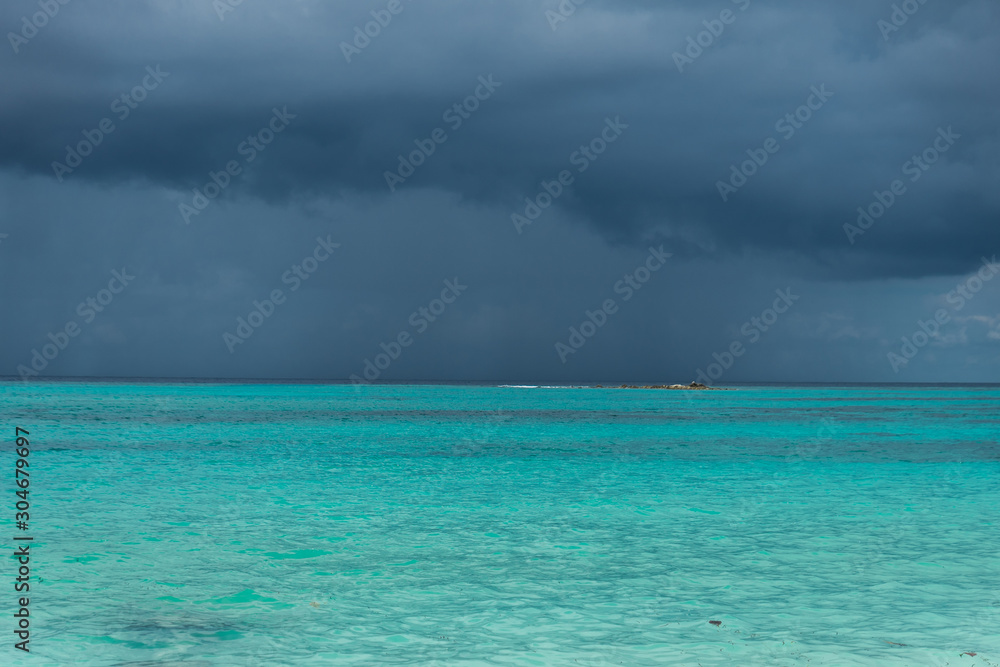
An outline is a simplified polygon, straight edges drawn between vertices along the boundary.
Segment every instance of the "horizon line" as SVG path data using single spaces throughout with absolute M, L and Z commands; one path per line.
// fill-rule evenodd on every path
M 167 383 L 172 382 L 218 384 L 263 384 L 270 383 L 293 384 L 369 385 L 447 385 L 458 386 L 465 385 L 523 387 L 555 387 L 616 388 L 622 385 L 654 384 L 654 381 L 622 380 L 606 380 L 586 382 L 531 381 L 510 380 L 408 379 L 369 381 L 358 383 L 349 379 L 293 377 L 222 377 L 188 376 L 91 376 L 82 375 L 35 377 L 24 381 L 17 375 L 0 375 L 0 382 L 13 382 L 26 384 L 52 382 L 81 381 L 114 382 L 129 381 Z M 719 383 L 707 386 L 871 386 L 875 387 L 882 386 L 1000 386 L 1000 382 L 924 381 L 902 382 L 749 380 Z M 687 384 L 691 383 L 655 381 L 660 384 Z

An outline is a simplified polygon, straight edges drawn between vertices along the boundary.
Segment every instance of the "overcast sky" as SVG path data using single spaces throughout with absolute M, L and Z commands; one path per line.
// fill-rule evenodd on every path
M 772 0 L 565 2 L 234 0 L 8 1 L 0 9 L 0 262 L 0 374 L 25 377 L 86 376 L 346 378 L 473 380 L 519 383 L 688 382 L 711 372 L 711 381 L 998 381 L 1000 374 L 1000 266 L 983 263 L 1000 253 L 1000 6 L 989 0 L 896 3 L 865 0 L 819 3 Z

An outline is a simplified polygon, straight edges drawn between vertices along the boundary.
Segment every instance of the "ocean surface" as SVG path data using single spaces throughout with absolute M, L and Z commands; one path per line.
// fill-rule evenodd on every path
M 15 565 L 3 568 L 0 664 L 23 665 L 775 665 L 1000 665 L 1000 387 L 750 387 L 704 392 L 622 389 L 408 385 L 185 384 L 9 381 L 0 383 L 3 449 L 5 552 L 14 553 L 13 536 L 31 535 L 30 656 L 14 649 Z M 15 426 L 30 431 L 30 518 L 27 531 L 14 528 Z

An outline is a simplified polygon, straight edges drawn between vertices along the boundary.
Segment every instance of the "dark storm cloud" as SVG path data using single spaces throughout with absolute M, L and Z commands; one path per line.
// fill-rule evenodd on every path
M 403 2 L 402 11 L 347 64 L 340 45 L 386 4 L 242 3 L 220 18 L 208 2 L 67 4 L 30 42 L 4 56 L 5 99 L 0 118 L 7 129 L 0 141 L 2 165 L 51 176 L 53 163 L 105 116 L 115 121 L 116 131 L 66 179 L 114 183 L 136 178 L 189 193 L 235 157 L 240 143 L 265 125 L 274 106 L 298 116 L 224 197 L 264 197 L 270 201 L 352 191 L 389 196 L 384 173 L 440 126 L 450 137 L 400 188 L 441 188 L 515 213 L 568 163 L 572 152 L 598 135 L 606 117 L 621 118 L 630 128 L 579 180 L 587 180 L 556 203 L 616 243 L 671 240 L 682 257 L 754 249 L 805 254 L 840 278 L 961 272 L 1000 242 L 997 226 L 997 107 L 1000 36 L 996 5 L 985 1 L 925 4 L 886 40 L 876 22 L 891 18 L 892 3 L 853 2 L 825 5 L 741 0 L 737 3 L 586 3 L 552 30 L 545 11 L 558 11 L 558 3 Z M 952 127 L 961 138 L 870 231 L 850 244 L 843 228 L 900 174 L 903 163 L 932 144 L 938 129 Z M 781 150 L 724 203 L 716 185 L 772 136 Z M 492 75 L 502 86 L 456 131 L 441 119 L 444 111 L 474 92 L 480 76 Z M 122 121 L 109 111 L 110 102 L 141 82 L 148 66 L 160 66 L 170 76 Z M 680 74 L 673 55 L 728 8 L 736 19 Z M 812 87 L 825 85 L 835 95 L 786 141 L 774 123 L 806 102 Z M 13 30 L 36 3 L 7 4 L 0 23 Z
M 827 6 L 789 2 L 587 2 L 559 21 L 560 2 L 409 2 L 347 63 L 342 45 L 389 2 L 341 3 L 247 0 L 218 16 L 218 3 L 171 0 L 93 3 L 72 0 L 25 42 L 0 55 L 0 234 L 0 292 L 8 317 L 0 322 L 0 373 L 13 373 L 70 321 L 82 321 L 77 308 L 124 268 L 137 277 L 40 374 L 348 378 L 411 326 L 408 319 L 456 278 L 469 289 L 387 369 L 381 379 L 492 379 L 518 382 L 689 381 L 743 335 L 741 326 L 769 308 L 779 288 L 802 296 L 722 380 L 995 380 L 998 321 L 992 282 L 906 369 L 892 370 L 885 357 L 934 312 L 958 280 L 1000 249 L 997 147 L 997 8 L 988 2 L 926 3 L 886 40 L 877 23 L 893 14 L 892 3 L 854 1 Z M 222 337 L 283 282 L 281 276 L 328 236 L 342 247 L 244 343 L 229 351 Z M 621 306 L 596 336 L 563 364 L 552 348 L 610 297 Z M 614 287 L 661 244 L 673 256 L 628 303 Z M 843 228 L 898 178 L 907 188 L 852 244 Z M 391 193 L 385 175 L 438 129 L 448 138 Z M 51 165 L 107 118 L 114 129 L 60 181 Z M 903 165 L 940 139 L 939 129 L 956 139 L 914 183 Z M 768 161 L 723 201 L 717 184 L 751 156 Z M 542 193 L 545 180 L 556 202 L 518 232 L 510 216 L 530 214 L 525 199 Z M 38 2 L 13 2 L 0 9 L 0 30 L 16 32 Z M 181 216 L 212 174 L 226 187 L 202 211 Z M 678 57 L 709 28 L 722 32 L 678 71 Z M 457 128 L 449 109 L 478 92 L 477 108 Z M 811 102 L 810 119 L 799 126 L 775 123 Z M 280 127 L 273 141 L 258 151 L 247 137 Z M 581 147 L 604 135 L 606 151 L 584 160 Z M 553 185 L 565 169 L 574 181 L 560 190 Z

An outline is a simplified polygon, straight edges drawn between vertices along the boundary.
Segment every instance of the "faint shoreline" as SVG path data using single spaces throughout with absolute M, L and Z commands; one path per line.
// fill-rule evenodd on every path
M 602 385 L 595 385 L 594 388 L 625 389 L 655 389 L 678 390 L 720 390 L 725 391 L 731 389 L 725 388 L 708 386 L 697 382 L 693 382 L 688 385 L 679 384 L 663 385 L 630 385 L 624 384 L 616 386 L 610 386 L 606 387 Z

